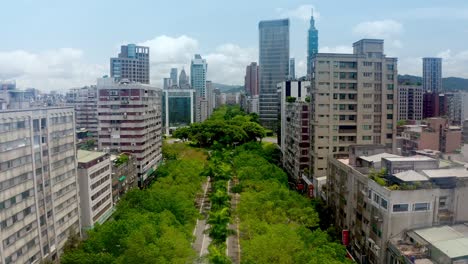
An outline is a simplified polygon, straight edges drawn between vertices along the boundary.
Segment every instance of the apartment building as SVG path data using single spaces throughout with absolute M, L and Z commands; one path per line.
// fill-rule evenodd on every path
M 404 125 L 401 134 L 396 140 L 396 145 L 403 155 L 414 155 L 416 151 L 427 150 L 439 151 L 443 153 L 452 153 L 461 148 L 462 144 L 462 128 L 458 126 L 453 126 L 449 125 L 449 120 L 444 118 L 428 118 L 419 125 Z
M 149 183 L 151 179 L 147 178 L 152 175 L 162 158 L 161 150 L 162 144 L 162 90 L 152 86 L 133 82 L 125 81 L 117 82 L 110 78 L 98 79 L 97 87 L 98 91 L 98 121 L 99 126 L 98 137 L 99 135 L 98 143 L 99 149 L 107 152 L 119 154 L 125 152 L 135 156 L 137 161 L 137 169 L 139 173 L 139 186 L 142 187 Z
M 75 130 L 74 109 L 70 107 L 58 108 L 19 110 L 8 110 L 0 111 L 0 239 L 0 262 L 5 264 L 16 263 L 36 263 L 46 258 L 56 260 L 62 252 L 69 234 L 80 232 L 79 206 L 75 151 Z
M 339 156 L 348 154 L 348 147 L 353 144 L 383 144 L 390 152 L 394 146 L 396 131 L 398 96 L 397 89 L 397 59 L 385 57 L 383 48 L 384 40 L 364 39 L 353 44 L 354 52 L 350 54 L 318 53 L 313 57 L 313 71 L 311 91 L 311 170 L 313 177 L 319 178 L 327 175 L 327 160 L 329 155 Z
M 83 231 L 91 229 L 97 223 L 103 224 L 111 215 L 113 210 L 111 171 L 110 155 L 104 152 L 89 151 L 83 150 L 78 150 L 77 154 L 78 164 L 78 175 L 79 191 L 81 214 L 81 227 Z
M 87 138 L 97 140 L 98 125 L 97 114 L 97 87 L 94 85 L 90 86 L 86 86 L 81 88 L 74 88 L 67 92 L 66 97 L 66 101 L 67 105 L 75 107 L 76 123 L 76 128 L 79 130 L 87 130 Z
M 110 76 L 115 79 L 119 81 L 125 79 L 129 80 L 133 82 L 137 82 L 146 84 L 150 84 L 150 52 L 149 47 L 139 46 L 132 44 L 122 45 L 121 50 L 117 57 L 110 59 Z
M 278 140 L 283 156 L 283 165 L 291 178 L 298 182 L 304 170 L 308 172 L 310 160 L 309 161 L 310 140 L 309 125 L 310 105 L 306 100 L 310 86 L 310 81 L 298 81 L 288 80 L 277 84 L 278 101 L 280 111 L 279 115 L 280 125 L 278 136 Z
M 136 161 L 134 156 L 126 153 L 122 153 L 118 155 L 111 155 L 112 187 L 112 199 L 114 204 L 116 204 L 126 192 L 134 188 L 138 187 L 138 172 L 136 166 Z
M 422 120 L 423 114 L 423 90 L 422 86 L 399 86 L 398 89 L 398 120 Z
M 384 263 L 389 256 L 387 249 L 388 243 L 392 238 L 399 237 L 406 231 L 411 229 L 429 227 L 436 225 L 450 225 L 466 222 L 468 218 L 468 210 L 466 206 L 466 198 L 468 194 L 468 169 L 461 164 L 443 161 L 424 156 L 418 156 L 404 157 L 383 152 L 384 146 L 377 148 L 373 146 L 352 146 L 348 157 L 338 158 L 330 157 L 326 188 L 327 202 L 331 209 L 337 228 L 348 234 L 350 239 L 347 245 L 352 253 L 359 263 Z

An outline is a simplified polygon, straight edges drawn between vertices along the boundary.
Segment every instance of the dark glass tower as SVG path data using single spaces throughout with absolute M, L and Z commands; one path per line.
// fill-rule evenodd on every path
M 274 130 L 278 129 L 278 120 L 279 110 L 278 101 L 277 84 L 287 79 L 289 72 L 289 19 L 262 21 L 259 24 L 259 71 L 259 112 L 260 120 L 264 126 Z
M 313 15 L 313 9 L 312 11 L 312 15 L 310 21 L 310 27 L 308 31 L 307 60 L 307 73 L 308 77 L 310 77 L 312 72 L 311 66 L 312 60 L 314 54 L 318 53 L 318 31 L 315 27 L 315 21 Z

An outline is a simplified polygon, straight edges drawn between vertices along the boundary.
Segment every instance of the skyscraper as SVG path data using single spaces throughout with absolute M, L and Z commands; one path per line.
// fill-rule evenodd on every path
M 259 67 L 256 62 L 252 62 L 251 64 L 246 67 L 245 84 L 245 91 L 248 95 L 253 96 L 258 95 L 259 91 Z
M 187 75 L 186 77 L 186 73 L 184 69 L 182 69 L 179 76 L 179 87 L 182 88 L 188 88 L 185 86 L 189 85 L 189 81 Z
M 423 88 L 426 92 L 428 91 L 437 93 L 442 92 L 442 58 L 423 58 Z
M 137 46 L 134 44 L 130 44 L 126 45 L 121 45 L 121 52 L 119 53 L 117 58 L 110 58 L 110 75 L 118 80 L 127 79 L 134 82 L 138 82 L 146 84 L 149 84 L 150 80 L 149 52 L 149 47 Z
M 202 59 L 201 55 L 197 54 L 196 54 L 191 62 L 191 83 L 192 89 L 196 89 L 197 96 L 204 97 L 205 97 L 206 91 L 206 83 L 207 67 L 207 63 L 205 59 Z
M 311 77 L 312 69 L 311 65 L 313 56 L 315 54 L 318 52 L 318 31 L 315 27 L 315 21 L 313 15 L 313 9 L 310 21 L 310 27 L 308 31 L 307 60 L 307 75 L 309 78 Z
M 278 127 L 278 103 L 277 84 L 287 79 L 289 71 L 289 19 L 262 21 L 259 24 L 259 64 L 260 70 L 259 75 L 260 79 L 259 86 L 259 114 L 262 124 L 271 129 L 276 130 Z
M 289 79 L 293 79 L 292 80 L 296 78 L 295 71 L 295 60 L 294 58 L 290 58 L 289 63 Z
M 178 85 L 178 72 L 177 68 L 171 68 L 170 75 L 172 85 Z

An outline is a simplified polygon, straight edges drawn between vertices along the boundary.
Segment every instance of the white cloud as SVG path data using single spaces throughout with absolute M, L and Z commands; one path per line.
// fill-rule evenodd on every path
M 390 38 L 399 35 L 403 30 L 403 25 L 397 21 L 391 20 L 381 20 L 379 21 L 369 21 L 360 23 L 353 28 L 353 33 L 361 37 L 380 38 Z
M 350 46 L 343 45 L 339 45 L 339 46 L 330 47 L 326 46 L 322 47 L 319 47 L 319 52 L 322 53 L 353 53 L 353 48 Z
M 428 19 L 432 20 L 436 19 L 449 20 L 468 20 L 468 8 L 458 7 L 457 8 L 453 7 L 425 7 L 421 8 L 406 9 L 395 15 L 405 18 L 410 19 Z
M 20 88 L 33 87 L 44 90 L 65 89 L 72 87 L 85 85 L 86 84 L 95 83 L 96 78 L 108 73 L 108 71 L 105 66 L 94 64 L 85 63 L 82 50 L 70 48 L 62 48 L 60 49 L 51 50 L 35 53 L 22 50 L 17 50 L 6 52 L 0 52 L 0 79 L 7 80 L 16 80 L 17 84 Z
M 442 71 L 443 77 L 457 77 L 468 78 L 468 50 L 457 52 L 453 52 L 449 49 L 438 52 L 436 56 L 442 58 Z M 399 59 L 399 68 L 398 70 L 400 74 L 410 74 L 420 76 L 422 76 L 422 57 L 404 57 Z
M 313 5 L 301 5 L 294 9 L 292 9 L 276 8 L 276 12 L 278 13 L 279 17 L 284 18 L 299 19 L 297 20 L 309 21 L 311 16 L 312 10 L 313 10 L 314 17 L 315 19 L 319 19 L 321 14 L 317 12 Z

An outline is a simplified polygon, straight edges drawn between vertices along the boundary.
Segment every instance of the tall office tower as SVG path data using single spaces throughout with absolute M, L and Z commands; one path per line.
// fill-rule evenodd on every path
M 328 165 L 327 160 L 329 155 L 339 156 L 347 153 L 349 146 L 355 144 L 361 145 L 374 144 L 383 144 L 389 151 L 393 151 L 396 131 L 398 97 L 397 88 L 397 58 L 389 58 L 384 55 L 384 40 L 370 39 L 363 39 L 353 44 L 354 54 L 342 54 L 318 53 L 314 56 L 312 72 L 314 77 L 312 81 L 311 100 L 312 108 L 311 150 L 312 159 L 311 170 L 313 177 L 321 177 L 326 175 Z
M 294 58 L 290 58 L 289 63 L 289 76 L 288 76 L 290 80 L 292 80 L 296 79 L 295 68 L 295 60 Z
M 213 99 L 214 95 L 214 89 L 212 81 L 206 81 L 206 99 L 208 102 L 207 107 L 208 105 L 208 118 L 213 113 L 214 105 Z
M 170 75 L 172 85 L 176 85 L 177 87 L 178 83 L 178 72 L 177 68 L 171 68 Z
M 66 104 L 75 108 L 75 112 L 76 128 L 79 130 L 86 130 L 88 133 L 88 137 L 97 140 L 98 121 L 97 120 L 97 89 L 95 85 L 90 86 L 86 86 L 81 88 L 72 89 L 66 93 Z
M 119 53 L 117 58 L 110 58 L 110 75 L 117 80 L 127 79 L 134 82 L 138 82 L 146 84 L 150 84 L 150 66 L 149 62 L 150 56 L 149 47 L 137 46 L 134 44 L 130 44 L 126 45 L 121 45 L 121 52 Z
M 259 75 L 260 79 L 259 84 L 259 113 L 262 124 L 267 127 L 276 131 L 278 127 L 278 112 L 279 110 L 278 103 L 277 84 L 287 79 L 289 71 L 289 19 L 262 21 L 259 24 L 259 64 L 260 70 Z
M 137 167 L 139 174 L 139 186 L 142 187 L 147 185 L 152 180 L 147 176 L 151 176 L 161 160 L 162 132 L 162 90 L 155 87 L 139 83 L 123 81 L 117 82 L 110 78 L 102 78 L 97 81 L 98 97 L 98 121 L 99 127 L 98 134 L 99 138 L 98 143 L 99 149 L 109 152 L 118 154 L 125 152 L 134 155 L 137 160 Z
M 93 228 L 96 223 L 103 224 L 112 214 L 113 205 L 112 192 L 112 177 L 110 157 L 109 153 L 83 150 L 77 150 L 78 170 L 79 195 L 80 199 L 80 212 L 81 226 L 83 231 Z
M 187 85 L 189 85 L 189 80 L 184 69 L 182 69 L 179 76 L 179 87 L 184 89 L 188 88 Z
M 80 229 L 79 214 L 79 205 L 75 150 L 75 132 L 74 111 L 72 107 L 0 111 L 0 240 L 0 257 L 1 263 L 9 264 L 16 263 L 36 263 L 44 259 L 57 260 L 70 233 L 79 233 Z
M 313 57 L 317 52 L 318 54 L 318 31 L 315 27 L 315 21 L 313 15 L 313 9 L 310 21 L 310 26 L 308 31 L 307 60 L 307 74 L 308 78 L 311 78 L 312 70 L 312 63 Z
M 259 67 L 256 62 L 252 62 L 251 64 L 246 67 L 245 84 L 245 92 L 250 96 L 254 96 L 259 94 Z
M 422 86 L 399 86 L 398 111 L 398 120 L 422 120 L 423 116 L 423 94 L 424 94 Z
M 207 63 L 205 59 L 202 59 L 201 55 L 197 54 L 196 54 L 191 62 L 191 83 L 192 89 L 195 89 L 198 97 L 205 97 L 206 93 L 206 85 L 207 67 Z
M 442 92 L 442 58 L 423 58 L 423 87 L 426 92 L 430 91 L 436 93 Z
M 163 81 L 163 89 L 167 89 L 171 88 L 172 84 L 172 79 L 170 78 L 164 78 Z

